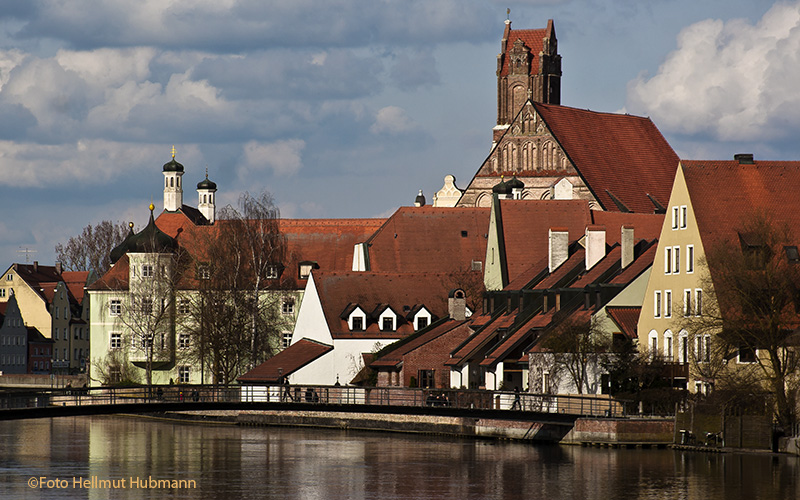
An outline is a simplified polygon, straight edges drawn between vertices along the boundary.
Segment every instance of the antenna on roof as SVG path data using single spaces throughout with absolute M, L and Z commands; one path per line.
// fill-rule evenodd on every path
M 510 13 L 511 9 L 509 8 L 507 8 L 507 20 L 510 20 Z
M 25 247 L 19 246 L 20 250 L 17 251 L 17 253 L 25 253 L 25 264 L 29 263 L 29 257 L 31 253 L 37 253 L 37 250 L 29 248 L 30 247 Z

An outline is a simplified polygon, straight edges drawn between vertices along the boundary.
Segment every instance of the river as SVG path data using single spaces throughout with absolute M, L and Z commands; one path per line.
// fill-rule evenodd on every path
M 300 428 L 243 427 L 172 422 L 133 417 L 68 417 L 51 419 L 0 422 L 0 499 L 98 499 L 155 498 L 248 499 L 487 499 L 662 499 L 735 500 L 800 498 L 800 458 L 763 454 L 710 454 L 644 449 L 616 450 L 441 437 Z

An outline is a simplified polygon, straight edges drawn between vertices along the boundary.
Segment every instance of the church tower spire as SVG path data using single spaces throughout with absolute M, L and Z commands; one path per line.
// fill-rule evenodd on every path
M 498 113 L 494 136 L 495 143 L 515 117 L 527 100 L 549 104 L 560 104 L 561 57 L 558 53 L 556 35 L 553 20 L 548 20 L 546 29 L 528 30 L 511 30 L 511 20 L 507 18 L 501 43 L 501 52 L 497 57 L 497 85 L 498 90 L 497 105 Z
M 173 145 L 172 150 L 172 158 L 170 162 L 163 165 L 163 172 L 165 181 L 164 194 L 164 210 L 169 211 L 176 211 L 182 207 L 183 203 L 183 194 L 181 177 L 184 173 L 184 166 L 175 160 L 175 148 Z

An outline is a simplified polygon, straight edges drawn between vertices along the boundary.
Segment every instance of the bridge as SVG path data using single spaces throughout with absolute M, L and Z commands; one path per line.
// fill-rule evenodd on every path
M 160 386 L 114 387 L 38 390 L 7 390 L 0 393 L 0 420 L 88 415 L 129 414 L 143 414 L 167 412 L 220 410 L 249 411 L 266 410 L 286 412 L 308 411 L 465 417 L 537 422 L 542 424 L 571 425 L 579 417 L 625 417 L 625 406 L 620 401 L 604 396 L 554 395 L 497 391 L 384 387 L 320 386 L 228 386 L 206 385 L 180 386 Z

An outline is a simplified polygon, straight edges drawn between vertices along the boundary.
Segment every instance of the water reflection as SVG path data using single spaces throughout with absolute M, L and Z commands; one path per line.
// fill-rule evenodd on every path
M 179 498 L 384 499 L 561 499 L 781 499 L 798 497 L 798 459 L 784 456 L 717 454 L 690 454 L 661 450 L 617 450 L 551 446 L 426 436 L 367 433 L 328 430 L 197 425 L 126 417 L 80 417 L 6 422 L 0 426 L 0 498 Z M 195 480 L 198 488 L 130 489 L 130 478 L 138 480 Z M 75 488 L 72 477 L 129 481 L 123 489 Z M 70 487 L 51 491 L 29 488 L 27 482 L 30 477 L 66 478 Z

